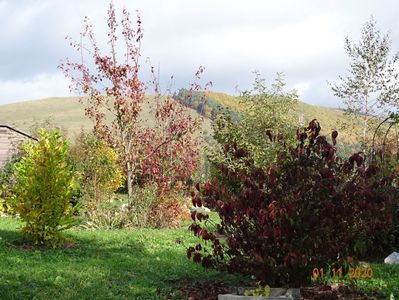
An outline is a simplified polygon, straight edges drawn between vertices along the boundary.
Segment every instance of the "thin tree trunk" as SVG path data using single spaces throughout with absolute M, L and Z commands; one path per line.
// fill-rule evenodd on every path
M 366 141 L 367 132 L 368 128 L 368 112 L 369 114 L 368 107 L 368 96 L 366 93 L 365 100 L 365 109 L 364 120 L 363 137 L 363 151 L 365 151 Z
M 397 143 L 396 156 L 397 161 L 399 161 L 399 137 L 398 133 L 397 126 L 395 126 L 396 140 Z
M 367 127 L 368 127 L 367 124 L 368 126 L 367 121 L 367 117 L 365 114 L 364 118 L 364 122 L 363 135 L 363 142 L 365 146 L 366 143 Z
M 133 191 L 133 178 L 131 162 L 128 162 L 127 165 L 127 182 L 128 194 L 129 200 L 131 199 Z

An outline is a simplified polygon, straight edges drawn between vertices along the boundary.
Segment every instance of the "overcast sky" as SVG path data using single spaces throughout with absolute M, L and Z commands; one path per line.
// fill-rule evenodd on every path
M 174 88 L 188 87 L 198 66 L 203 65 L 206 69 L 204 80 L 213 82 L 213 90 L 235 94 L 236 87 L 242 90 L 250 87 L 254 77 L 252 72 L 257 69 L 270 84 L 278 72 L 284 72 L 288 88 L 297 88 L 301 99 L 308 103 L 336 107 L 341 106 L 338 99 L 334 97 L 326 81 L 335 82 L 338 76 L 345 74 L 349 62 L 343 47 L 345 37 L 349 35 L 355 42 L 359 39 L 362 26 L 373 15 L 382 33 L 390 32 L 393 50 L 399 50 L 399 1 L 352 1 L 315 1 L 294 0 L 290 1 L 242 0 L 167 0 L 113 0 L 120 17 L 123 6 L 133 14 L 138 9 L 142 18 L 144 33 L 142 48 L 144 57 L 150 57 L 153 64 L 160 67 L 161 82 L 166 83 L 172 74 L 175 79 Z M 97 39 L 105 45 L 107 36 L 106 17 L 109 0 L 0 0 L 0 104 L 56 96 L 70 96 L 67 81 L 57 66 L 66 56 L 79 61 L 77 53 L 64 38 L 67 34 L 78 40 L 84 16 L 91 18 Z

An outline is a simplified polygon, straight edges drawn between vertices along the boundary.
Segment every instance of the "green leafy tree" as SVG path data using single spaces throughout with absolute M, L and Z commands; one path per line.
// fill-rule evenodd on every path
M 278 133 L 287 139 L 294 140 L 293 133 L 297 127 L 296 117 L 292 113 L 296 106 L 298 101 L 298 97 L 295 90 L 288 92 L 285 91 L 285 81 L 282 73 L 278 73 L 274 83 L 268 89 L 265 79 L 261 78 L 259 73 L 255 71 L 255 82 L 252 90 L 243 92 L 240 99 L 243 109 L 242 128 L 243 134 L 249 142 L 255 154 L 255 160 L 264 163 L 271 159 L 269 151 L 271 144 L 267 141 L 265 145 L 265 135 L 271 130 Z
M 217 143 L 211 150 L 209 156 L 211 162 L 215 165 L 221 162 L 227 163 L 222 146 L 228 143 L 237 143 L 238 146 L 247 149 L 251 153 L 257 165 L 267 165 L 275 161 L 277 150 L 282 145 L 273 141 L 269 132 L 278 132 L 275 139 L 293 140 L 295 130 L 297 126 L 297 119 L 293 113 L 298 101 L 298 97 L 295 90 L 288 92 L 285 91 L 285 84 L 282 73 L 278 73 L 275 81 L 269 89 L 264 79 L 255 71 L 255 79 L 252 90 L 242 92 L 239 98 L 241 109 L 239 119 L 235 118 L 227 111 L 220 113 L 213 124 L 214 134 L 214 138 Z M 231 166 L 242 167 L 240 160 L 230 160 Z
M 345 49 L 351 61 L 349 68 L 349 75 L 345 77 L 339 76 L 340 84 L 335 83 L 331 85 L 332 90 L 336 96 L 341 98 L 346 106 L 347 113 L 356 116 L 361 115 L 363 119 L 363 143 L 365 147 L 369 143 L 368 134 L 372 119 L 377 116 L 386 115 L 391 108 L 399 106 L 399 74 L 396 68 L 396 64 L 399 58 L 399 52 L 390 57 L 391 43 L 389 35 L 382 35 L 376 24 L 377 23 L 372 17 L 365 25 L 362 30 L 361 39 L 357 45 L 346 36 L 345 43 Z
M 15 167 L 16 171 L 16 184 L 14 188 L 14 196 L 10 204 L 14 212 L 20 215 L 21 219 L 26 224 L 23 228 L 23 232 L 29 235 L 33 240 L 35 244 L 49 244 L 56 245 L 59 240 L 59 232 L 76 224 L 76 219 L 73 215 L 73 208 L 69 200 L 73 197 L 77 187 L 73 167 L 69 158 L 69 143 L 63 138 L 58 130 L 49 131 L 43 130 L 39 130 L 39 141 L 30 141 L 23 144 L 24 155 Z

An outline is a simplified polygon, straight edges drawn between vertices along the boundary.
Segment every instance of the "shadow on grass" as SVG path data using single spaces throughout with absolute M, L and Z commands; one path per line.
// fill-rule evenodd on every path
M 4 241 L 7 241 L 8 243 L 12 243 L 18 240 L 23 238 L 23 236 L 18 232 L 14 230 L 4 230 L 0 229 L 0 239 Z
M 14 246 L 15 241 L 21 240 L 22 236 L 15 230 L 0 230 L 2 241 L 0 248 L 0 299 L 158 299 L 162 299 L 159 295 L 172 291 L 182 282 L 188 283 L 203 280 L 233 282 L 237 282 L 237 278 L 231 275 L 225 274 L 212 270 L 206 270 L 201 267 L 190 262 L 185 255 L 185 246 L 176 244 L 173 231 L 164 236 L 162 231 L 134 231 L 130 232 L 125 230 L 115 231 L 98 230 L 94 231 L 78 230 L 68 231 L 65 235 L 69 240 L 73 240 L 75 244 L 74 248 L 62 249 L 33 249 L 26 251 Z

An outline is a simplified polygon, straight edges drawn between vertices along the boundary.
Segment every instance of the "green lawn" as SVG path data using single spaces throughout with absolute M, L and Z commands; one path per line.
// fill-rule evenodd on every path
M 198 281 L 223 281 L 229 284 L 237 284 L 242 277 L 225 274 L 211 270 L 204 269 L 188 260 L 185 254 L 185 246 L 196 241 L 186 229 L 165 230 L 140 229 L 131 231 L 127 230 L 88 230 L 72 229 L 67 231 L 67 236 L 77 244 L 74 248 L 63 250 L 21 250 L 10 243 L 21 238 L 17 230 L 20 224 L 17 220 L 9 218 L 0 218 L 0 299 L 163 299 L 154 296 L 160 293 L 164 294 L 185 282 L 189 284 Z M 185 241 L 186 245 L 176 243 L 177 237 Z
M 198 241 L 186 228 L 157 230 L 153 229 L 121 230 L 93 230 L 71 229 L 66 232 L 67 237 L 76 244 L 72 247 L 64 250 L 41 250 L 23 249 L 14 245 L 22 238 L 18 231 L 20 224 L 16 219 L 0 217 L 0 299 L 164 299 L 156 295 L 164 295 L 180 286 L 198 281 L 224 282 L 230 285 L 242 285 L 246 278 L 227 274 L 203 268 L 190 262 L 185 255 L 186 246 L 194 244 Z M 375 274 L 372 279 L 358 279 L 357 284 L 360 289 L 369 293 L 373 291 L 378 293 L 378 299 L 389 299 L 390 292 L 399 300 L 399 265 L 386 265 L 380 262 L 370 264 Z M 176 239 L 185 241 L 181 244 L 177 244 Z
M 351 286 L 352 285 L 357 287 L 357 289 L 367 294 L 368 295 L 372 295 L 378 299 L 390 299 L 391 293 L 395 298 L 393 299 L 399 299 L 399 265 L 388 265 L 383 263 L 383 259 L 379 260 L 381 261 L 371 262 L 372 263 L 361 262 L 359 268 L 362 269 L 367 268 L 371 268 L 373 272 L 372 278 L 364 278 L 348 279 L 348 273 L 343 278 L 337 277 L 333 278 L 331 274 L 327 275 L 321 282 L 329 284 L 336 284 L 343 283 L 346 285 Z
M 391 292 L 395 298 L 395 299 L 399 299 L 399 265 L 388 265 L 381 263 L 371 263 L 370 266 L 373 269 L 374 275 L 372 279 L 358 279 L 358 285 L 364 292 L 369 293 L 373 291 L 377 291 L 381 298 L 389 299 Z

